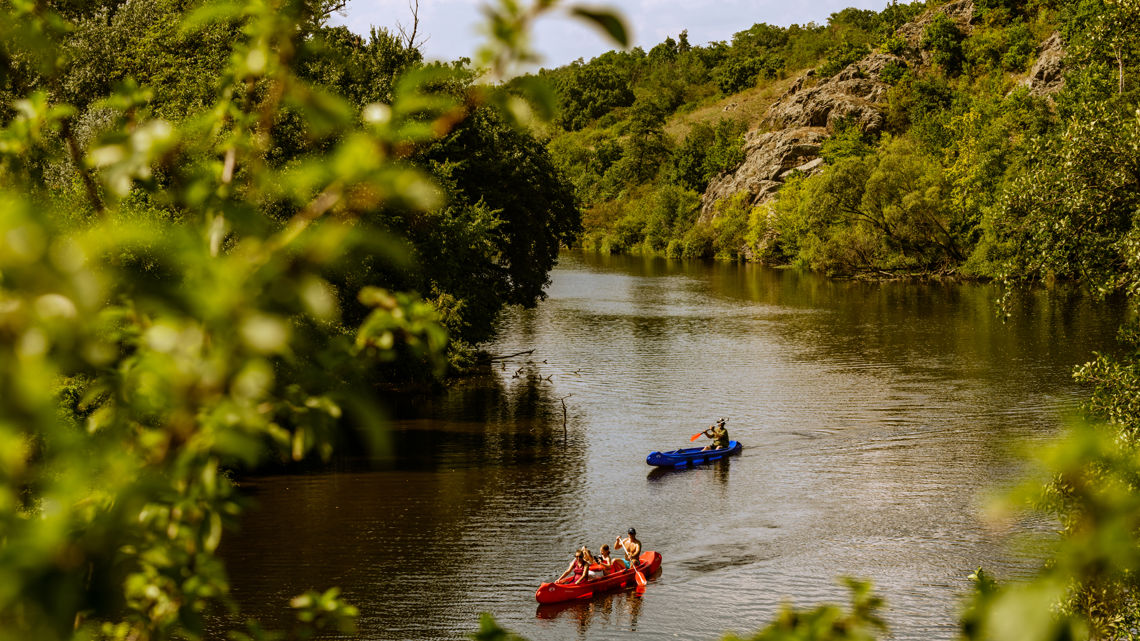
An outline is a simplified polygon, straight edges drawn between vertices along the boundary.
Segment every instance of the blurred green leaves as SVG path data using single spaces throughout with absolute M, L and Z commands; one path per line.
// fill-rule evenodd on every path
M 394 240 L 396 217 L 426 216 L 444 206 L 447 190 L 413 158 L 489 103 L 517 119 L 551 115 L 550 92 L 534 82 L 517 91 L 470 85 L 468 71 L 445 65 L 406 67 L 418 57 L 407 51 L 388 51 L 404 62 L 387 95 L 354 87 L 352 98 L 312 78 L 312 55 L 327 7 L 316 2 L 270 0 L 61 8 L 18 0 L 0 6 L 0 60 L 5 96 L 14 95 L 0 123 L 0 639 L 201 639 L 209 613 L 230 612 L 229 621 L 239 621 L 217 548 L 243 508 L 231 475 L 266 462 L 328 457 L 344 429 L 361 431 L 365 443 L 378 443 L 374 386 L 387 367 L 441 370 L 448 337 L 436 306 L 412 292 L 344 278 L 364 262 L 400 276 L 413 271 L 407 246 Z M 292 638 L 352 632 L 357 611 L 333 589 L 294 598 L 298 622 Z M 528 55 L 523 28 L 555 4 L 546 0 L 529 7 L 506 2 L 499 9 L 494 63 L 507 68 Z M 127 79 L 110 87 L 111 64 L 147 59 L 152 85 Z M 282 638 L 250 622 L 232 639 Z M 590 15 L 616 37 L 625 34 L 604 12 Z M 110 40 L 139 48 L 105 55 Z M 497 226 L 476 220 L 484 243 Z M 375 51 L 393 44 L 374 36 Z

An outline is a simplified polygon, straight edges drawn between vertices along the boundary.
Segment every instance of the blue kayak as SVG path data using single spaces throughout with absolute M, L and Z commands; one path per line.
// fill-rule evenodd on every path
M 646 459 L 647 464 L 655 466 L 670 467 L 683 467 L 687 465 L 697 465 L 718 460 L 725 457 L 737 454 L 742 450 L 742 446 L 738 441 L 730 440 L 727 448 L 703 451 L 702 448 L 688 448 L 665 452 L 651 452 Z

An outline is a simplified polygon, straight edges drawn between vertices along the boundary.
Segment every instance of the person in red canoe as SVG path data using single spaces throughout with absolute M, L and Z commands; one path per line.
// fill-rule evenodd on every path
M 594 561 L 587 548 L 584 546 L 576 550 L 574 558 L 568 567 L 554 582 L 558 583 L 568 576 L 572 577 L 571 583 L 577 584 L 581 583 L 587 579 L 587 572 L 589 567 Z
M 594 557 L 594 563 L 590 566 L 588 574 L 588 579 L 602 578 L 612 570 L 613 560 L 610 555 L 610 547 L 604 543 L 600 549 L 599 553 Z
M 600 548 L 599 554 L 595 558 L 596 561 L 604 567 L 608 569 L 612 567 L 613 561 L 611 554 L 611 550 L 609 545 L 603 544 Z
M 615 541 L 615 548 L 621 548 L 626 556 L 625 562 L 627 566 L 631 568 L 638 560 L 642 549 L 641 543 L 636 537 L 636 531 L 633 527 L 628 529 L 628 537 L 625 538 L 617 537 Z
M 724 449 L 729 447 L 730 440 L 725 425 L 725 419 L 718 419 L 716 424 L 707 429 L 702 433 L 707 437 L 713 439 L 713 443 L 703 448 L 702 451 L 706 451 L 716 449 Z

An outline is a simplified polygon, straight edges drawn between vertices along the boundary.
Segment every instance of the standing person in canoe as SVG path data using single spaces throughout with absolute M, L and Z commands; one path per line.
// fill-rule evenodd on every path
M 728 448 L 730 441 L 727 430 L 725 426 L 726 419 L 720 418 L 717 423 L 704 431 L 703 434 L 707 437 L 713 439 L 713 443 L 703 448 L 702 451 Z

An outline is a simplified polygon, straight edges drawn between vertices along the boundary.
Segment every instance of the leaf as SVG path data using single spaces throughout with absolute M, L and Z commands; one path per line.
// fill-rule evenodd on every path
M 182 22 L 180 29 L 183 34 L 189 34 L 197 32 L 214 23 L 238 19 L 245 11 L 241 3 L 234 2 L 217 2 L 219 3 L 207 4 L 199 7 L 189 14 Z
M 618 14 L 609 10 L 588 8 L 581 6 L 575 6 L 570 9 L 572 15 L 594 24 L 602 30 L 615 42 L 623 47 L 629 47 L 628 31 L 624 22 Z

